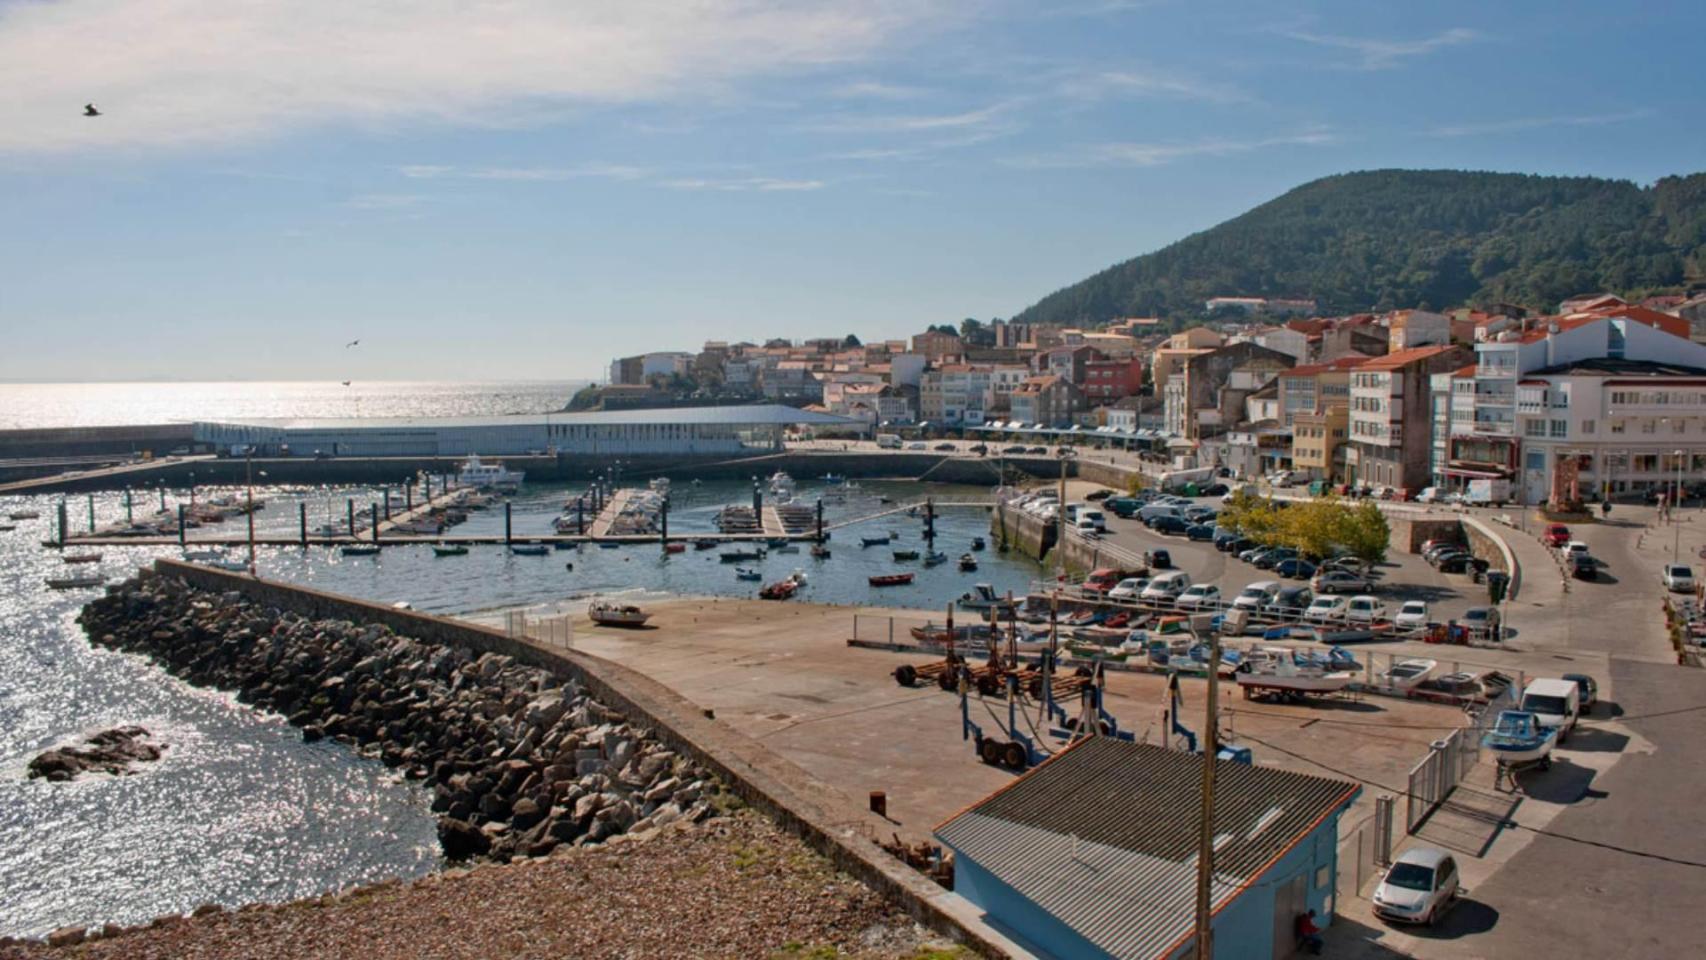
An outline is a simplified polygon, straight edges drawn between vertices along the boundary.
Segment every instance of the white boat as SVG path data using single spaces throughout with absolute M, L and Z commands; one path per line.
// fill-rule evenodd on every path
M 1388 670 L 1381 675 L 1382 682 L 1395 690 L 1408 691 L 1431 676 L 1437 667 L 1437 661 L 1423 658 L 1412 658 L 1398 661 Z
M 512 471 L 507 469 L 500 463 L 483 463 L 477 455 L 471 455 L 462 465 L 458 474 L 458 484 L 477 489 L 495 489 L 501 492 L 514 492 L 524 479 L 524 471 Z
M 650 618 L 650 613 L 635 605 L 599 600 L 591 603 L 588 608 L 588 615 L 591 620 L 602 625 L 637 627 L 643 625 Z
M 667 497 L 670 490 L 670 480 L 666 477 L 657 477 L 649 481 L 648 486 L 649 490 L 661 496 Z
M 1556 729 L 1543 727 L 1538 724 L 1535 713 L 1517 710 L 1500 711 L 1494 728 L 1482 737 L 1482 745 L 1491 751 L 1500 764 L 1513 764 L 1540 761 L 1542 768 L 1549 766 L 1551 752 L 1556 740 Z
M 786 472 L 778 471 L 768 479 L 768 490 L 774 497 L 784 500 L 792 499 L 795 494 L 795 482 Z
M 1246 695 L 1257 690 L 1271 690 L 1289 694 L 1314 694 L 1339 692 L 1355 681 L 1355 673 L 1330 670 L 1317 663 L 1298 664 L 1292 656 L 1279 657 L 1247 660 L 1236 675 L 1236 682 L 1246 690 Z

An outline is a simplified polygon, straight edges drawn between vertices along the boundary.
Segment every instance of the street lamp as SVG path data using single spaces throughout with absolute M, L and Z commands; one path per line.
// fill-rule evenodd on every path
M 1685 451 L 1679 449 L 1674 451 L 1676 470 L 1676 482 L 1675 493 L 1670 506 L 1674 530 L 1673 537 L 1673 564 L 1680 563 L 1680 529 L 1681 519 L 1679 509 L 1682 499 L 1682 476 Z

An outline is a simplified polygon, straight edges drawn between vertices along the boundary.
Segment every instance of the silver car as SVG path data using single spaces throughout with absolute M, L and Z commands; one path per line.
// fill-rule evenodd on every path
M 1453 857 L 1444 851 L 1427 847 L 1415 847 L 1400 854 L 1388 870 L 1373 895 L 1373 909 L 1378 916 L 1391 921 L 1432 925 L 1449 909 L 1461 892 L 1459 875 Z

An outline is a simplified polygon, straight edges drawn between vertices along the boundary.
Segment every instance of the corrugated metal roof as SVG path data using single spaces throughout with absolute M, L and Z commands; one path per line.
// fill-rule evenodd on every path
M 265 418 L 211 419 L 200 422 L 291 430 L 421 429 L 528 427 L 550 425 L 606 425 L 639 424 L 760 426 L 765 425 L 841 425 L 859 422 L 844 417 L 810 412 L 780 404 L 690 407 L 541 414 L 468 417 L 336 418 Z
M 1116 957 L 1156 957 L 1189 933 L 1193 922 L 1201 759 L 1195 755 L 1106 738 L 1092 738 L 1072 748 L 939 827 L 937 838 Z M 1217 837 L 1214 902 L 1217 908 L 1254 880 L 1326 816 L 1350 802 L 1360 789 L 1356 784 L 1270 768 L 1219 761 L 1213 826 Z

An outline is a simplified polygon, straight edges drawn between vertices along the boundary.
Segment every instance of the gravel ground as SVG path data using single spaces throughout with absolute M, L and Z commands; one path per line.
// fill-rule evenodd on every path
M 235 912 L 202 908 L 203 915 L 169 920 L 84 943 L 53 948 L 42 943 L 0 946 L 0 959 L 121 958 L 125 960 L 269 960 L 273 958 L 358 958 L 362 960 L 461 958 L 802 958 L 934 958 L 963 956 L 957 949 L 943 947 L 897 909 L 755 813 L 744 811 L 695 826 L 674 825 L 654 834 L 581 849 L 562 848 L 553 856 L 530 861 L 455 870 L 408 884 L 394 883 L 277 906 L 251 906 Z

